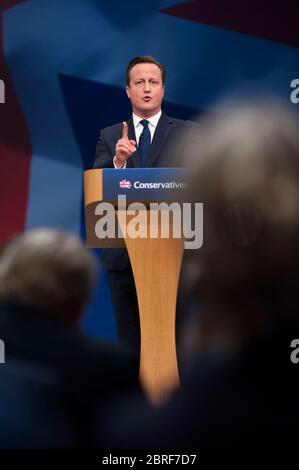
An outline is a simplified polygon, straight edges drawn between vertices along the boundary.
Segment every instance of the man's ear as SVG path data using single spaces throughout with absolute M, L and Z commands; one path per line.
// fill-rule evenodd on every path
M 125 88 L 128 98 L 130 99 L 130 87 L 127 85 Z

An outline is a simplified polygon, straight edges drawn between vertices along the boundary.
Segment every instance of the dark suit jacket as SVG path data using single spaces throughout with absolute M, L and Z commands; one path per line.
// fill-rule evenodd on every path
M 130 355 L 111 345 L 89 339 L 79 331 L 70 329 L 47 313 L 32 306 L 10 303 L 0 303 L 0 338 L 5 342 L 5 364 L 0 364 L 0 448 L 75 447 L 101 446 L 101 440 L 105 433 L 101 428 L 101 414 L 131 391 L 140 394 L 137 362 Z M 93 442 L 96 435 L 98 442 Z
M 148 162 L 148 167 L 178 167 L 185 166 L 192 154 L 198 150 L 199 144 L 199 127 L 196 123 L 173 118 L 169 117 L 162 113 L 151 144 Z M 122 123 L 118 123 L 102 130 L 97 142 L 94 168 L 113 168 L 113 158 L 115 154 L 115 147 L 118 140 L 122 135 Z M 127 267 L 128 263 L 128 256 L 125 249 L 111 249 L 103 251 L 102 263 L 108 270 L 121 271 Z M 127 160 L 127 168 L 140 168 L 140 158 L 138 150 Z M 137 141 L 132 118 L 127 121 L 128 127 L 128 138 Z

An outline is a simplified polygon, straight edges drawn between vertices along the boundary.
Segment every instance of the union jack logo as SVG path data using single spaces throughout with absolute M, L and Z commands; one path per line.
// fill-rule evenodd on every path
M 122 179 L 119 183 L 120 188 L 130 189 L 132 185 L 131 182 L 125 179 L 123 181 Z

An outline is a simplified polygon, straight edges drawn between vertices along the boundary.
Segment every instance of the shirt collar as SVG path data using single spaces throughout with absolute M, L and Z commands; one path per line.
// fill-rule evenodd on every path
M 155 127 L 156 127 L 161 116 L 162 112 L 161 109 L 158 113 L 151 117 L 147 119 L 152 126 Z M 139 124 L 142 119 L 134 113 L 132 113 L 134 128 L 136 128 Z

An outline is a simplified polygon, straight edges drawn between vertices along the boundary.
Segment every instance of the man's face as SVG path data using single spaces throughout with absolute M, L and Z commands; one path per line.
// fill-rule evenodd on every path
M 140 117 L 146 118 L 154 115 L 160 111 L 162 101 L 164 94 L 164 86 L 162 83 L 161 71 L 157 65 L 150 63 L 142 63 L 134 65 L 130 72 L 130 85 L 126 87 L 127 96 L 131 101 L 133 112 Z

